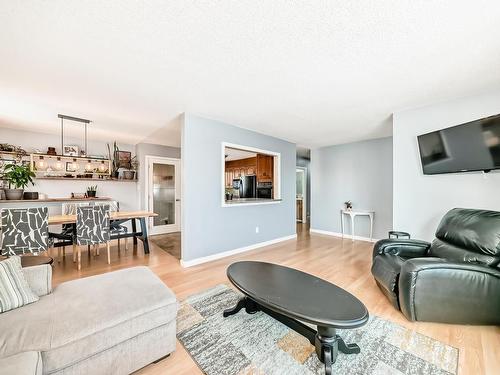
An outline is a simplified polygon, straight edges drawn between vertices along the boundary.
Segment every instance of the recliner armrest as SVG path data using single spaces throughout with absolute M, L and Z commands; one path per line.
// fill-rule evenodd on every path
M 388 254 L 400 256 L 406 258 L 413 258 L 422 257 L 426 255 L 431 245 L 430 243 L 425 241 L 412 239 L 383 239 L 376 242 L 373 249 L 373 258 L 380 254 Z
M 427 257 L 407 260 L 402 266 L 399 281 L 399 299 L 401 310 L 406 317 L 410 320 L 442 322 L 464 324 L 500 324 L 500 270 L 482 264 L 466 263 L 448 261 L 438 258 Z

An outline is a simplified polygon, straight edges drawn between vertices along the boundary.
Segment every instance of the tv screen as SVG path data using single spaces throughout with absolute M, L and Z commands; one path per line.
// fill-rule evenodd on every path
M 424 174 L 439 174 L 472 171 L 487 171 L 500 168 L 500 114 L 497 115 L 451 127 L 418 136 L 418 142 L 421 160 Z

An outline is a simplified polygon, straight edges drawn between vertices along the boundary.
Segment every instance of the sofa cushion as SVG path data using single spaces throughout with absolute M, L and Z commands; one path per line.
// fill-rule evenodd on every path
M 44 364 L 44 373 L 51 373 L 76 363 L 146 331 L 167 323 L 175 319 L 178 307 L 175 295 L 167 288 L 163 282 L 146 267 L 136 267 L 96 276 L 70 281 L 57 286 L 51 294 L 40 298 L 36 310 L 30 305 L 3 315 L 8 319 L 0 318 L 0 330 L 7 333 L 0 338 L 5 342 L 0 342 L 0 356 L 21 351 L 37 349 L 41 350 Z
M 0 261 L 0 314 L 34 302 L 38 301 L 38 296 L 33 293 L 28 284 L 23 274 L 21 266 L 21 260 L 19 256 L 13 256 L 4 260 Z
M 3 375 L 42 375 L 42 360 L 40 352 L 36 351 L 29 351 L 16 354 L 15 355 L 3 358 L 0 358 L 0 373 Z

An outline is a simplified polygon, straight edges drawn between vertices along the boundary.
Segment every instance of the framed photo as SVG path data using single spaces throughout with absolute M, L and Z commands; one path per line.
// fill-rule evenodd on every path
M 66 172 L 76 172 L 76 169 L 75 169 L 73 164 L 75 163 L 71 162 L 66 162 L 66 166 L 65 168 Z
M 79 151 L 79 147 L 75 145 L 64 145 L 63 148 L 63 155 L 66 156 L 80 156 Z
M 130 169 L 131 167 L 131 152 L 127 151 L 118 151 L 116 152 L 115 153 L 115 159 L 117 162 L 117 167 L 119 168 L 123 168 Z

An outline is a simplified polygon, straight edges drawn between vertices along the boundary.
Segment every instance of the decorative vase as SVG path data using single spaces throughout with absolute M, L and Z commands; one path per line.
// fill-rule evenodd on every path
M 38 200 L 39 198 L 39 193 L 37 192 L 24 192 L 23 197 L 24 200 Z
M 5 189 L 4 192 L 5 190 L 6 199 L 9 200 L 22 200 L 23 198 L 24 189 Z
M 135 171 L 131 170 L 127 170 L 123 171 L 123 178 L 127 180 L 133 180 L 135 175 Z
M 56 147 L 48 147 L 47 154 L 48 155 L 53 155 L 53 156 L 57 155 L 55 148 Z

